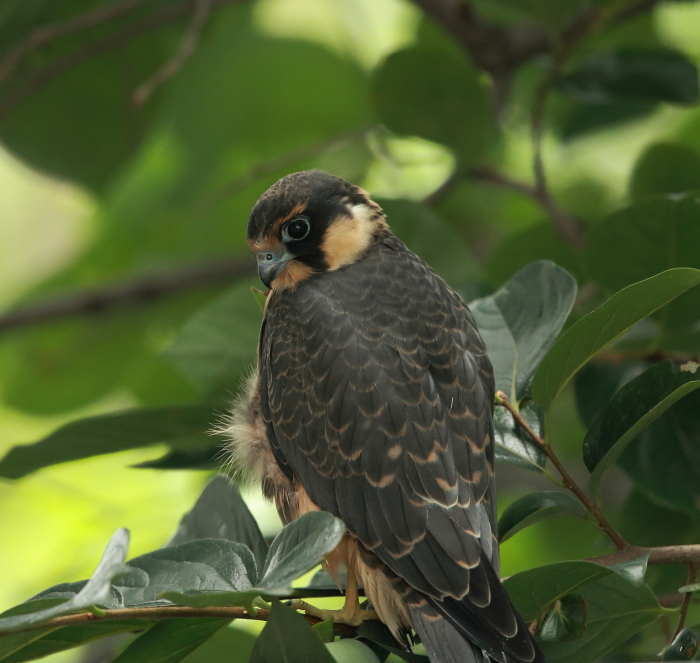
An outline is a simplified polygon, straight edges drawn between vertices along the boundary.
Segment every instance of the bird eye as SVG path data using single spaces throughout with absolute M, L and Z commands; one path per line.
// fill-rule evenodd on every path
M 303 239 L 310 233 L 310 223 L 307 217 L 301 216 L 297 216 L 285 225 L 282 230 L 282 239 L 284 242 L 293 241 L 298 241 Z

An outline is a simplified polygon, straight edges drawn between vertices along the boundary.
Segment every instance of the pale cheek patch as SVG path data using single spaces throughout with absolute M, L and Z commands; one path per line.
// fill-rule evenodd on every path
M 354 262 L 365 252 L 372 242 L 373 236 L 377 229 L 377 220 L 374 211 L 367 205 L 359 204 L 350 208 L 350 215 L 338 218 L 328 229 L 325 234 L 322 245 L 323 254 L 330 271 L 338 269 Z
M 312 268 L 295 260 L 290 260 L 279 274 L 274 280 L 271 285 L 274 290 L 293 289 L 302 281 L 311 276 L 315 272 Z

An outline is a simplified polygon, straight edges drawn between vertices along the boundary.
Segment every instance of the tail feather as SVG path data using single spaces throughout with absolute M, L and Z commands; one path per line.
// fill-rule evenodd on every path
M 443 617 L 431 618 L 425 616 L 418 608 L 411 608 L 411 614 L 415 628 L 429 656 L 431 663 L 487 663 L 490 659 L 485 657 L 481 648 L 466 639 Z

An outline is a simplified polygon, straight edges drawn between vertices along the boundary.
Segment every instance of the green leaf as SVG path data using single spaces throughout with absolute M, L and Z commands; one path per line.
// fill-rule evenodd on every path
M 319 638 L 314 634 L 306 621 L 300 614 L 278 601 L 274 601 L 268 621 L 259 637 L 251 656 L 250 663 L 314 663 L 334 663 L 334 659 Z
M 217 470 L 221 468 L 222 462 L 222 443 L 201 449 L 191 449 L 173 450 L 168 452 L 159 458 L 135 464 L 130 467 L 142 469 L 177 470 L 190 469 L 199 470 Z
M 692 373 L 677 370 L 669 361 L 653 366 L 621 388 L 591 426 L 583 442 L 583 459 L 591 474 L 588 489 L 594 494 L 598 493 L 603 473 L 616 462 L 625 448 L 639 433 L 683 396 L 691 391 L 700 387 L 700 380 Z
M 697 418 L 700 407 L 700 391 L 696 390 L 681 399 L 643 431 L 625 450 L 618 460 L 620 466 L 640 488 L 653 497 L 654 501 L 674 510 L 681 510 L 696 521 L 700 496 L 700 423 Z
M 164 351 L 164 355 L 187 377 L 204 391 L 210 393 L 223 388 L 232 389 L 240 377 L 254 362 L 261 321 L 261 314 L 258 304 L 250 294 L 250 283 L 246 281 L 233 287 L 211 304 L 198 312 L 184 325 L 171 345 Z
M 216 591 L 184 590 L 182 591 L 166 591 L 159 596 L 173 603 L 180 605 L 198 608 L 209 607 L 245 607 L 251 614 L 254 610 L 253 601 L 260 596 L 259 590 L 241 591 Z
M 674 267 L 687 267 L 700 268 L 700 206 L 695 195 L 679 195 L 659 199 L 653 199 L 638 203 L 612 214 L 593 227 L 589 233 L 585 259 L 590 272 L 598 283 L 612 290 L 617 290 Z M 700 316 L 700 289 L 695 289 L 679 298 L 659 315 L 663 331 L 682 325 L 695 323 Z
M 191 654 L 184 659 L 184 663 L 243 663 L 249 660 L 257 638 L 252 633 L 233 627 L 227 627 L 219 631 Z
M 125 573 L 128 569 L 123 562 L 128 551 L 129 537 L 128 530 L 121 528 L 115 532 L 104 551 L 101 561 L 90 579 L 75 596 L 60 604 L 30 613 L 0 618 L 0 631 L 10 631 L 37 625 L 54 617 L 82 610 L 86 610 L 95 606 L 110 605 L 112 601 L 111 590 L 111 582 L 114 577 Z
M 680 587 L 677 592 L 684 593 L 699 591 L 700 589 L 700 583 L 696 583 L 692 584 L 686 585 Z
M 695 630 L 688 628 L 684 628 L 660 654 L 659 660 L 664 661 L 672 661 L 697 660 L 700 653 L 700 636 Z
M 504 407 L 496 407 L 494 411 L 495 454 L 496 460 L 539 473 L 546 473 L 546 455 L 532 441 L 528 434 L 514 420 L 511 414 Z M 520 409 L 520 414 L 529 426 L 541 437 L 543 436 L 543 428 L 542 419 L 537 407 L 533 404 L 528 404 Z
M 399 134 L 419 136 L 454 149 L 461 163 L 475 163 L 482 157 L 494 133 L 488 93 L 477 72 L 465 59 L 442 50 L 418 47 L 407 49 L 391 54 L 375 73 L 373 83 L 373 98 L 380 118 L 390 130 Z
M 524 528 L 541 521 L 551 518 L 566 516 L 572 516 L 587 519 L 588 515 L 585 509 L 579 501 L 567 494 L 556 491 L 545 491 L 532 493 L 519 498 L 505 509 L 498 522 L 499 541 L 502 543 Z
M 586 632 L 586 607 L 585 602 L 579 594 L 570 594 L 556 601 L 553 608 L 544 618 L 538 635 L 541 640 L 547 642 L 554 642 L 579 638 Z
M 238 489 L 229 478 L 223 475 L 218 475 L 211 479 L 200 495 L 192 510 L 183 517 L 175 533 L 167 544 L 171 546 L 204 538 L 218 538 L 245 544 L 254 554 L 257 568 L 263 568 L 268 551 L 268 546 L 253 516 L 242 498 Z
M 217 417 L 211 406 L 184 406 L 129 410 L 118 413 L 86 418 L 69 423 L 45 438 L 33 444 L 16 446 L 0 461 L 0 476 L 12 479 L 18 479 L 39 469 L 59 463 L 161 443 L 167 443 L 174 447 L 209 448 L 212 442 L 211 428 Z
M 562 119 L 559 129 L 559 133 L 563 141 L 569 141 L 590 132 L 611 128 L 617 125 L 637 120 L 652 113 L 658 106 L 658 102 L 651 100 L 643 100 L 623 98 L 619 99 L 612 99 L 606 103 L 589 103 L 571 102 L 571 107 Z
M 283 528 L 271 545 L 261 581 L 258 583 L 258 587 L 272 594 L 288 592 L 292 581 L 312 569 L 336 548 L 346 531 L 343 521 L 324 511 L 306 513 Z
M 327 619 L 312 626 L 312 630 L 322 642 L 327 643 L 334 641 L 334 621 L 331 619 Z
M 497 389 L 505 392 L 511 403 L 517 404 L 525 396 L 532 378 L 540 362 L 551 347 L 569 315 L 576 296 L 577 288 L 575 280 L 565 271 L 549 261 L 540 261 L 524 267 L 491 296 L 471 302 L 469 306 L 486 345 L 493 365 Z
M 580 595 L 585 603 L 587 612 L 585 634 L 575 639 L 540 643 L 549 663 L 591 663 L 653 621 L 660 615 L 672 612 L 659 606 L 652 591 L 645 585 L 636 586 L 613 570 L 587 561 L 574 561 L 553 564 L 517 574 L 504 581 L 504 585 L 519 612 L 526 622 L 535 620 L 548 611 L 562 598 L 573 593 Z
M 625 562 L 620 562 L 610 565 L 609 568 L 625 578 L 627 581 L 636 586 L 640 586 L 643 584 L 647 569 L 648 561 L 650 553 L 645 553 L 639 557 Z
M 639 321 L 690 288 L 700 283 L 700 270 L 685 268 L 672 269 L 630 286 L 615 294 L 602 305 L 577 322 L 559 338 L 541 363 L 533 379 L 532 387 L 534 398 L 547 411 L 555 398 L 577 371 L 599 351 Z
M 694 64 L 681 54 L 670 50 L 640 48 L 620 50 L 616 52 L 596 53 L 580 64 L 576 70 L 559 81 L 559 89 L 564 93 L 583 102 L 603 104 L 618 99 L 660 101 L 689 105 L 698 99 L 698 72 Z
M 377 620 L 369 620 L 362 623 L 357 629 L 358 635 L 380 646 L 385 650 L 390 652 L 402 660 L 408 663 L 430 663 L 427 656 L 407 651 L 405 649 L 399 648 L 399 644 L 385 624 Z
M 162 620 L 133 642 L 115 659 L 113 663 L 177 663 L 181 661 L 221 630 L 226 627 L 231 620 L 208 618 L 190 618 L 186 619 L 168 619 Z
M 255 300 L 263 313 L 267 302 L 267 298 L 270 291 L 264 292 L 255 287 L 251 287 L 251 291 Z
M 95 641 L 99 639 L 125 633 L 132 633 L 145 630 L 151 627 L 155 623 L 147 620 L 97 620 L 91 623 L 68 626 L 47 631 L 37 631 L 11 636 L 6 636 L 0 639 L 0 660 L 4 663 L 20 663 L 41 658 Z M 5 641 L 21 635 L 34 635 L 32 642 L 4 657 L 4 650 Z
M 635 201 L 639 201 L 651 196 L 667 194 L 675 194 L 700 189 L 700 157 L 696 151 L 690 147 L 674 143 L 654 143 L 646 148 L 637 161 L 632 174 L 629 189 L 631 198 Z
M 220 539 L 203 539 L 160 549 L 128 561 L 129 572 L 120 578 L 115 585 L 123 597 L 124 606 L 162 605 L 167 602 L 159 597 L 164 593 L 192 590 L 217 592 L 224 591 L 236 592 L 252 589 L 256 578 L 256 565 L 252 552 L 243 544 Z
M 4 660 L 4 658 L 22 650 L 24 647 L 31 647 L 34 642 L 57 630 L 57 627 L 40 630 L 36 630 L 12 634 L 3 634 L 0 638 L 0 660 Z M 31 600 L 14 607 L 0 614 L 0 619 L 30 613 L 34 613 L 64 603 L 65 599 L 55 599 L 41 599 Z

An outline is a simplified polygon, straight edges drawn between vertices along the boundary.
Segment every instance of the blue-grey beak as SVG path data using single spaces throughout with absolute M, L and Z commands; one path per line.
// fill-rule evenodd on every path
M 286 251 L 280 254 L 274 251 L 262 251 L 257 253 L 258 273 L 261 280 L 266 287 L 270 288 L 272 283 L 284 267 L 287 262 L 292 256 Z

